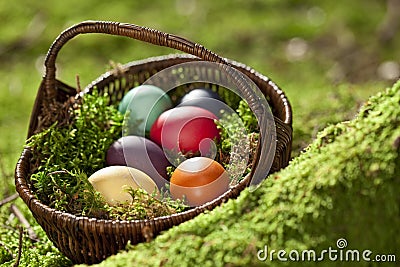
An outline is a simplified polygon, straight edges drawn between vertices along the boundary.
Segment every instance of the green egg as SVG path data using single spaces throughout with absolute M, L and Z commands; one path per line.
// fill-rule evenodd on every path
M 150 130 L 152 125 L 159 115 L 168 109 L 172 108 L 172 102 L 169 96 L 160 88 L 152 85 L 140 85 L 130 90 L 123 98 L 119 105 L 118 110 L 125 115 L 124 123 L 123 127 L 124 131 L 123 135 L 132 135 L 145 136 Z

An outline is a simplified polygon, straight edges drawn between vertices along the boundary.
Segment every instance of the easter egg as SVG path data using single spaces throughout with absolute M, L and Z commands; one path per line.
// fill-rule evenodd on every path
M 218 94 L 210 89 L 201 88 L 197 88 L 192 90 L 187 93 L 180 99 L 179 104 L 183 103 L 186 101 L 192 100 L 200 98 L 211 98 L 217 100 L 222 101 L 222 100 Z
M 219 118 L 221 118 L 223 114 L 230 114 L 234 112 L 221 98 L 217 93 L 209 89 L 198 88 L 191 91 L 184 95 L 180 100 L 178 106 L 194 106 L 206 109 L 214 114 Z
M 206 203 L 216 198 L 221 195 L 229 189 L 229 176 L 228 174 L 221 164 L 207 157 L 195 157 L 186 160 L 181 163 L 172 174 L 170 182 L 170 190 L 171 196 L 175 199 L 185 199 L 190 206 L 198 206 Z
M 151 177 L 160 189 L 165 186 L 168 177 L 166 169 L 170 164 L 160 147 L 152 141 L 144 137 L 131 135 L 122 137 L 117 140 L 108 148 L 106 156 L 106 164 L 110 166 L 117 165 L 132 167 L 142 171 Z
M 161 114 L 154 123 L 150 131 L 150 139 L 167 150 L 182 152 L 184 154 L 189 152 L 194 153 L 201 152 L 202 155 L 208 153 L 212 150 L 213 140 L 221 137 L 214 121 L 218 118 L 209 111 L 202 108 L 191 106 L 185 106 L 183 107 L 177 107 L 166 111 Z
M 213 98 L 203 97 L 199 97 L 201 98 L 192 99 L 181 102 L 178 106 L 178 107 L 187 106 L 194 106 L 202 108 L 207 110 L 211 112 L 216 116 L 221 119 L 223 113 L 224 114 L 230 114 L 234 112 L 230 107 L 220 100 L 218 100 Z
M 143 136 L 150 131 L 150 129 L 153 123 L 162 112 L 172 107 L 172 102 L 169 96 L 161 89 L 152 85 L 140 85 L 130 90 L 123 98 L 119 105 L 118 109 L 121 113 L 126 114 L 124 122 L 124 135 L 138 135 Z
M 132 197 L 127 191 L 130 187 L 134 189 L 141 188 L 150 194 L 156 193 L 157 196 L 159 193 L 157 186 L 153 180 L 145 173 L 137 169 L 125 166 L 110 166 L 99 170 L 92 174 L 88 179 L 96 191 L 98 191 L 104 198 L 109 205 L 114 205 L 128 201 L 132 201 Z

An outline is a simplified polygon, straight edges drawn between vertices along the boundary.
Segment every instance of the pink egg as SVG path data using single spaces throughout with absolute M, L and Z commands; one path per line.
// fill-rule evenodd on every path
M 212 149 L 213 141 L 220 139 L 220 134 L 214 121 L 218 119 L 213 113 L 203 108 L 192 106 L 185 106 L 181 107 L 177 107 L 163 112 L 157 119 L 152 126 L 150 132 L 150 139 L 165 149 L 181 152 L 185 154 L 189 152 L 196 153 L 200 152 L 202 155 L 209 154 Z

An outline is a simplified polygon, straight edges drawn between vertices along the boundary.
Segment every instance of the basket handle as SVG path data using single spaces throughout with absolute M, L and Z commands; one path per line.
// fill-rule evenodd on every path
M 157 45 L 176 49 L 196 56 L 206 61 L 229 64 L 223 58 L 212 52 L 201 45 L 198 44 L 181 37 L 145 27 L 139 26 L 132 24 L 104 21 L 85 21 L 80 23 L 76 24 L 65 30 L 58 36 L 49 49 L 45 61 L 45 67 L 44 84 L 45 94 L 50 98 L 56 97 L 56 64 L 55 64 L 57 56 L 62 47 L 71 39 L 80 34 L 95 33 L 99 33 L 129 37 L 135 39 Z
M 44 89 L 44 93 L 49 99 L 53 99 L 57 96 L 56 77 L 56 68 L 55 63 L 57 56 L 63 45 L 76 36 L 80 34 L 93 33 L 100 33 L 112 35 L 124 36 L 157 45 L 176 49 L 193 55 L 210 62 L 222 63 L 228 74 L 232 72 L 230 65 L 226 60 L 201 45 L 198 44 L 181 37 L 145 27 L 139 26 L 132 24 L 104 21 L 85 21 L 72 26 L 61 33 L 52 44 L 46 56 L 45 63 L 45 74 L 39 92 Z M 263 166 L 259 167 L 259 165 L 266 165 L 269 161 L 264 161 L 269 157 L 267 152 L 262 148 L 267 147 L 272 138 L 274 143 L 276 139 L 275 134 L 268 133 L 268 127 L 274 120 L 265 115 L 263 109 L 260 109 L 259 98 L 256 94 L 246 87 L 246 83 L 241 77 L 236 77 L 234 80 L 242 92 L 253 111 L 256 115 L 260 126 L 260 142 L 257 153 L 261 156 L 256 164 L 256 168 L 252 168 L 251 176 L 266 178 L 258 173 L 263 173 Z M 31 117 L 31 126 L 37 122 L 34 113 Z M 28 136 L 33 133 L 31 128 Z M 39 103 L 35 103 L 35 108 L 38 104 Z

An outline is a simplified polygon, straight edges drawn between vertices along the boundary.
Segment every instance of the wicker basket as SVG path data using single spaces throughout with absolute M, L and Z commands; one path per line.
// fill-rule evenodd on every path
M 292 116 L 290 104 L 283 92 L 271 80 L 242 64 L 222 58 L 202 46 L 177 36 L 134 25 L 111 22 L 91 21 L 86 21 L 73 26 L 60 34 L 50 48 L 45 61 L 45 73 L 37 95 L 32 114 L 28 132 L 28 137 L 39 131 L 43 130 L 55 121 L 65 121 L 66 111 L 65 106 L 78 96 L 76 89 L 56 79 L 55 61 L 58 53 L 64 44 L 77 35 L 89 33 L 98 33 L 125 36 L 153 44 L 169 47 L 187 53 L 147 59 L 130 63 L 121 67 L 118 72 L 112 71 L 105 73 L 87 87 L 78 97 L 83 97 L 97 87 L 100 92 L 107 92 L 113 104 L 120 100 L 133 84 L 142 83 L 151 75 L 176 64 L 199 60 L 222 63 L 235 68 L 251 79 L 259 88 L 267 100 L 273 112 L 276 131 L 276 151 L 270 172 L 276 171 L 287 165 L 290 157 L 292 137 Z M 77 216 L 56 210 L 49 207 L 36 198 L 29 182 L 29 178 L 32 171 L 31 160 L 32 156 L 35 152 L 27 148 L 23 150 L 22 154 L 16 166 L 15 177 L 16 189 L 50 239 L 58 249 L 75 263 L 85 263 L 90 264 L 97 263 L 124 248 L 129 240 L 133 244 L 143 242 L 165 230 L 193 218 L 204 211 L 212 209 L 229 199 L 237 197 L 248 184 L 249 180 L 255 169 L 262 168 L 262 142 L 258 142 L 258 153 L 254 156 L 252 172 L 247 177 L 217 199 L 203 205 L 178 214 L 146 220 L 121 221 L 117 220 L 106 220 Z M 249 96 L 246 101 L 250 103 L 256 101 Z

